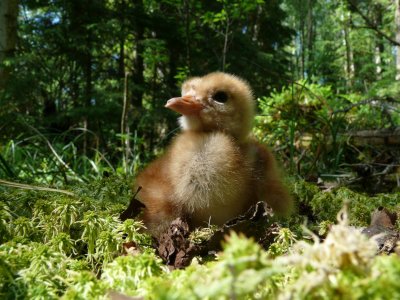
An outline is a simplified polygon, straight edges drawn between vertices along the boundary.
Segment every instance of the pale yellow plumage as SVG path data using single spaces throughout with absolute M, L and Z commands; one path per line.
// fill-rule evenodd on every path
M 138 177 L 135 185 L 143 187 L 137 198 L 146 206 L 143 218 L 146 226 L 153 235 L 158 236 L 168 227 L 170 222 L 177 217 L 186 217 L 192 227 L 205 226 L 209 223 L 220 225 L 242 213 L 258 201 L 266 201 L 277 213 L 289 213 L 292 207 L 292 201 L 281 182 L 272 154 L 263 146 L 255 141 L 250 134 L 254 113 L 254 102 L 251 90 L 246 82 L 232 75 L 219 72 L 200 77 L 191 78 L 182 85 L 182 97 L 174 98 L 167 102 L 166 107 L 181 113 L 180 123 L 182 131 L 173 141 L 166 153 L 147 167 Z

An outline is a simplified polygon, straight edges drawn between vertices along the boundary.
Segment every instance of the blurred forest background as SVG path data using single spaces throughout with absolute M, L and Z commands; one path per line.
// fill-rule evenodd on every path
M 179 94 L 180 83 L 188 77 L 219 70 L 239 75 L 249 81 L 258 100 L 259 109 L 254 134 L 273 149 L 288 173 L 311 180 L 345 180 L 356 183 L 372 192 L 399 189 L 400 139 L 400 0 L 394 0 L 264 0 L 211 0 L 202 1 L 192 0 L 82 0 L 78 1 L 52 0 L 1 0 L 0 10 L 0 179 L 58 185 L 79 181 L 84 182 L 111 173 L 131 175 L 164 149 L 177 130 L 176 115 L 163 107 L 166 100 Z

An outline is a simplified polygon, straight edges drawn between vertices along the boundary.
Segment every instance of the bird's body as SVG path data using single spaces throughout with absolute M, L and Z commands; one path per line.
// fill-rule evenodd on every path
M 250 206 L 258 201 L 266 201 L 277 213 L 286 213 L 291 209 L 292 201 L 281 182 L 272 154 L 250 136 L 251 125 L 253 121 L 254 103 L 251 91 L 246 83 L 234 76 L 219 72 L 188 80 L 182 87 L 182 97 L 170 99 L 165 106 L 184 115 L 180 120 L 182 131 L 174 140 L 165 154 L 150 164 L 138 177 L 135 185 L 143 187 L 137 198 L 146 206 L 143 217 L 146 226 L 153 235 L 158 236 L 167 229 L 171 221 L 178 217 L 186 217 L 193 227 L 215 224 L 220 225 L 246 211 Z

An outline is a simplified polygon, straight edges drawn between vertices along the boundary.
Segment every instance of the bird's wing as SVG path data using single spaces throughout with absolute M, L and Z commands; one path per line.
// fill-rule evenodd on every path
M 171 201 L 173 196 L 173 189 L 168 170 L 168 164 L 169 156 L 167 154 L 152 162 L 147 168 L 140 173 L 135 182 L 135 188 L 142 187 L 136 198 L 145 205 L 144 213 L 142 218 L 146 226 L 151 233 L 156 236 L 160 233 L 164 232 L 168 227 L 172 220 L 179 216 L 180 212 L 178 208 L 174 205 L 174 201 Z
M 254 140 L 251 144 L 252 150 L 254 154 L 254 184 L 256 192 L 256 197 L 257 201 L 265 201 L 277 214 L 286 215 L 292 212 L 293 206 L 293 201 L 282 181 L 279 170 L 274 157 L 268 148 L 257 142 Z

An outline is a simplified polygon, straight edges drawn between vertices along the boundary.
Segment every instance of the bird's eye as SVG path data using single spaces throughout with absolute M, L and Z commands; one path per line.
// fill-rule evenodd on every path
M 220 103 L 224 103 L 227 102 L 228 98 L 228 96 L 226 92 L 222 91 L 219 91 L 215 93 L 212 98 L 216 101 Z

